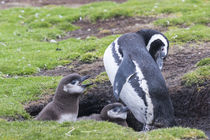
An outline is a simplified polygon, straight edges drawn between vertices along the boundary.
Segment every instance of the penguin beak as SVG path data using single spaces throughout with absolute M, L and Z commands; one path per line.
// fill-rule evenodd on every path
M 86 75 L 88 76 L 85 76 L 81 77 L 81 79 L 80 83 L 81 83 L 86 80 L 90 78 L 90 76 Z M 93 83 L 89 83 L 87 84 L 82 84 L 81 86 L 85 88 L 91 85 L 93 85 Z
M 163 57 L 161 57 L 161 52 L 159 52 L 157 58 L 156 57 L 156 62 L 160 70 L 162 70 L 163 66 Z
M 163 59 L 159 57 L 158 57 L 156 61 L 156 63 L 157 63 L 160 70 L 162 70 L 163 66 Z
M 127 112 L 129 110 L 128 107 L 122 107 L 120 111 L 121 112 Z

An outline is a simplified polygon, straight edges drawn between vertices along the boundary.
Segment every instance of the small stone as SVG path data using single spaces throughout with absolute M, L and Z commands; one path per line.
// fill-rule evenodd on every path
M 36 12 L 35 17 L 38 18 L 39 14 L 37 13 Z
M 59 15 L 59 18 L 63 18 L 63 16 L 61 15 Z
M 21 15 L 17 16 L 20 18 L 23 18 L 23 16 Z
M 51 42 L 49 43 L 57 43 L 57 41 L 53 39 L 49 41 Z

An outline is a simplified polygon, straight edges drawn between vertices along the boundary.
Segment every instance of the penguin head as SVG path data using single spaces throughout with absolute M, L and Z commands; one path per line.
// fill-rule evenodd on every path
M 83 76 L 83 77 L 78 74 L 71 74 L 66 76 L 61 80 L 61 81 L 59 85 L 60 89 L 61 87 L 63 91 L 68 94 L 80 94 L 84 92 L 85 88 L 93 84 L 91 83 L 87 84 L 83 84 L 82 85 L 83 81 L 87 80 L 90 76 Z
M 144 29 L 146 30 L 141 30 L 138 32 L 136 32 L 142 35 L 145 41 L 146 47 L 149 52 L 157 64 L 160 70 L 162 69 L 163 65 L 163 61 L 167 56 L 168 55 L 169 43 L 168 39 L 161 33 L 157 31 L 148 29 Z
M 107 118 L 104 120 L 126 120 L 127 116 L 127 114 L 128 108 L 123 105 L 124 104 L 118 103 L 112 103 L 114 104 L 109 104 L 103 108 L 101 112 L 101 116 L 103 116 L 103 118 Z

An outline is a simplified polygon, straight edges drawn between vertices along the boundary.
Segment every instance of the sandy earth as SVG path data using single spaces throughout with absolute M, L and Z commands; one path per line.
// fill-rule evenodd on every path
M 194 66 L 201 58 L 210 57 L 210 42 L 199 44 L 193 42 L 189 42 L 182 46 L 177 45 L 170 47 L 169 54 L 164 64 L 163 74 L 165 78 L 174 105 L 176 118 L 179 126 L 198 128 L 204 130 L 210 137 L 210 128 L 209 124 L 210 117 L 209 108 L 209 103 L 210 81 L 206 81 L 202 86 L 201 90 L 198 90 L 197 87 L 186 87 L 182 85 L 180 78 L 186 73 L 196 68 Z M 58 40 L 58 41 L 73 37 L 83 39 L 92 36 L 102 37 L 113 34 L 121 34 L 129 32 L 133 32 L 143 28 L 150 28 L 158 30 L 162 32 L 167 31 L 167 28 L 159 27 L 153 27 L 152 22 L 158 18 L 152 17 L 140 17 L 130 18 L 121 17 L 103 21 L 99 21 L 95 23 L 91 23 L 87 21 L 79 21 L 73 24 L 81 27 L 79 30 L 68 32 L 66 36 Z M 96 87 L 94 89 L 90 89 L 87 94 L 82 97 L 80 105 L 80 116 L 87 115 L 94 113 L 98 113 L 103 106 L 114 101 L 111 86 L 109 82 L 102 83 L 96 83 Z M 75 72 L 79 73 L 83 75 L 88 74 L 93 78 L 104 71 L 103 63 L 101 59 L 100 59 L 90 64 L 87 64 L 76 61 L 65 66 L 56 67 L 54 70 L 43 70 L 35 76 L 43 75 L 54 76 L 66 75 Z M 51 5 L 64 5 L 72 7 L 78 7 L 84 4 L 99 0 L 28 0 L 0 0 L 0 9 L 15 7 L 40 6 Z M 25 105 L 25 110 L 35 117 L 46 104 L 52 100 L 52 95 L 45 95 L 40 100 L 31 102 Z M 116 2 L 123 2 L 126 0 L 113 0 Z M 12 121 L 12 118 L 8 119 Z

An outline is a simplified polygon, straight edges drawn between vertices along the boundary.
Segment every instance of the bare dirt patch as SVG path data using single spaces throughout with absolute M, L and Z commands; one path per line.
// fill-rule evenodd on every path
M 76 61 L 65 66 L 59 66 L 54 69 L 50 70 L 41 70 L 41 72 L 37 74 L 34 75 L 37 76 L 65 76 L 72 73 L 78 73 L 82 75 L 88 75 L 92 77 L 96 77 L 99 74 L 104 71 L 104 68 L 103 63 L 101 59 L 99 59 L 95 61 L 89 64 L 90 63 L 84 63 L 77 61 Z
M 177 45 L 170 47 L 169 52 L 169 54 L 164 63 L 164 66 L 162 72 L 166 80 L 166 82 L 169 88 L 174 87 L 180 84 L 181 80 L 180 79 L 184 74 L 195 69 L 195 64 L 203 58 L 210 57 L 210 42 L 207 42 L 199 44 L 192 42 L 184 45 L 183 46 Z
M 95 36 L 100 38 L 103 37 L 110 35 L 118 34 L 122 34 L 130 32 L 135 32 L 141 29 L 145 28 L 149 28 L 158 30 L 162 32 L 168 30 L 166 29 L 168 28 L 155 26 L 151 23 L 156 20 L 158 19 L 154 17 L 115 17 L 115 18 L 104 20 L 100 20 L 95 23 L 91 23 L 90 21 L 85 20 L 81 20 L 74 23 L 74 25 L 78 26 L 81 28 L 79 29 L 74 31 L 68 32 L 66 36 L 59 40 L 63 40 L 69 38 L 79 38 L 83 39 L 91 36 Z

